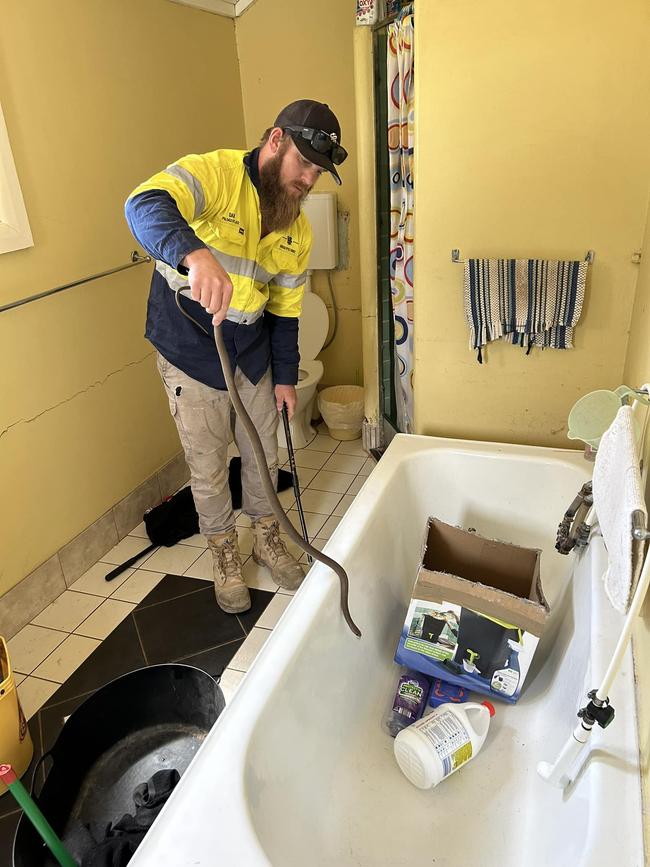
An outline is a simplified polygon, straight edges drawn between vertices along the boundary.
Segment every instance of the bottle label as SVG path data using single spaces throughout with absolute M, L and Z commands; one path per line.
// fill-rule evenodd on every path
M 519 681 L 519 672 L 510 668 L 496 670 L 491 681 L 491 688 L 496 691 L 508 696 L 512 696 L 516 691 Z
M 393 711 L 410 719 L 416 719 L 418 709 L 423 697 L 423 688 L 417 681 L 411 680 L 402 680 L 399 685 L 393 707 Z
M 463 764 L 471 759 L 473 754 L 471 738 L 467 730 L 459 718 L 452 711 L 444 710 L 433 714 L 424 721 L 419 730 L 430 740 L 443 767 L 443 779 Z

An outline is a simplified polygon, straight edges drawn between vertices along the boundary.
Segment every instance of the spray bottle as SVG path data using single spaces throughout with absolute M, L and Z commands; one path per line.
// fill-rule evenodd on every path
M 422 789 L 432 788 L 473 758 L 480 750 L 486 738 L 491 718 L 495 712 L 494 708 L 488 701 L 480 703 L 472 702 L 460 705 L 450 703 L 441 705 L 430 714 L 399 733 L 394 741 L 394 753 L 400 769 L 415 786 Z

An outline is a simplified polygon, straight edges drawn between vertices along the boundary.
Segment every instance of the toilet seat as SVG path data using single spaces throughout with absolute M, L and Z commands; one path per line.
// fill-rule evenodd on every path
M 299 322 L 298 344 L 300 353 L 301 367 L 305 368 L 306 363 L 314 360 L 323 348 L 329 329 L 329 315 L 325 303 L 316 295 L 312 292 L 306 292 L 304 296 L 302 312 Z
M 304 389 L 314 384 L 319 382 L 322 377 L 324 370 L 323 363 L 317 360 L 301 360 L 299 367 L 299 379 L 295 389 L 299 390 Z

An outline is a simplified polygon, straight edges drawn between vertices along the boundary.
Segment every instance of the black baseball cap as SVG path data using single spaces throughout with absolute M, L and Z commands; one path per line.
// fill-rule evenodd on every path
M 277 117 L 274 126 L 281 128 L 290 134 L 295 145 L 305 158 L 327 170 L 334 178 L 337 184 L 341 185 L 341 179 L 334 165 L 342 163 L 347 156 L 346 151 L 340 146 L 341 136 L 340 124 L 332 111 L 327 104 L 307 99 L 302 99 L 293 102 L 285 107 Z M 315 150 L 308 135 L 309 131 L 324 132 L 329 140 L 325 145 L 325 149 Z M 319 145 L 323 142 L 320 136 Z

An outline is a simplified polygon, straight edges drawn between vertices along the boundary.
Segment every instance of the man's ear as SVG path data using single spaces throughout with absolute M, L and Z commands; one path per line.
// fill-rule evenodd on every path
M 268 142 L 272 155 L 276 155 L 284 134 L 282 129 L 279 127 L 274 127 L 269 135 Z

